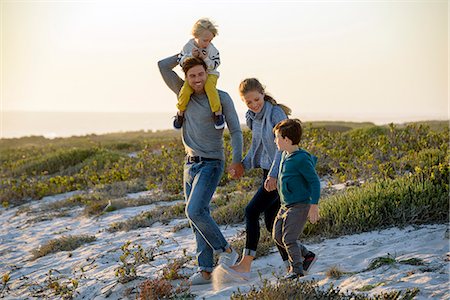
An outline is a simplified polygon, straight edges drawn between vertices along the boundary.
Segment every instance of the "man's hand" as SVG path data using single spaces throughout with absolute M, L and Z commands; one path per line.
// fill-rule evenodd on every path
M 228 169 L 229 176 L 233 179 L 238 179 L 242 176 L 244 172 L 244 168 L 242 164 L 243 163 L 234 163 L 230 165 Z
M 311 223 L 314 224 L 319 220 L 319 208 L 317 204 L 311 204 L 308 215 L 308 218 Z
M 265 181 L 264 184 L 264 188 L 269 192 L 276 190 L 277 186 L 277 179 L 272 177 L 268 176 Z

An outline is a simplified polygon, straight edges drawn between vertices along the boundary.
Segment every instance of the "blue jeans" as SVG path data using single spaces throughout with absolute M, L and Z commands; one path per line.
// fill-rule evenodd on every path
M 224 161 L 220 160 L 213 160 L 209 161 L 203 161 L 196 163 L 186 163 L 184 169 L 184 190 L 186 202 L 186 214 L 195 235 L 197 246 L 197 258 L 200 271 L 212 272 L 213 268 L 213 257 L 214 253 L 220 253 L 225 251 L 230 246 L 225 239 L 216 222 L 211 218 L 209 206 L 213 195 L 219 183 L 224 170 Z

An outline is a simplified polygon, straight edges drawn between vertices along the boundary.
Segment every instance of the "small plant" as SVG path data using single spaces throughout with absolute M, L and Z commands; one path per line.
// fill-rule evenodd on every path
M 140 265 L 145 263 L 149 263 L 154 257 L 149 257 L 141 245 L 133 245 L 130 250 L 131 241 L 128 241 L 121 246 L 122 254 L 119 258 L 120 262 L 120 266 L 115 269 L 115 275 L 120 283 L 125 283 L 135 279 L 137 277 L 137 273 L 136 268 Z
M 331 266 L 326 272 L 326 276 L 329 278 L 335 279 L 339 279 L 347 273 L 343 271 L 337 266 Z
M 169 280 L 157 278 L 158 279 L 150 279 L 143 282 L 139 285 L 139 294 L 137 299 L 142 300 L 172 299 L 194 299 L 194 295 L 189 292 L 190 288 L 188 281 L 182 281 L 175 289 Z
M 10 273 L 5 273 L 2 277 L 2 285 L 0 291 L 0 296 L 4 294 L 3 293 L 9 290 L 8 283 L 10 279 Z
M 417 265 L 415 266 L 421 265 L 425 265 L 425 264 L 422 259 L 418 258 L 409 258 L 411 259 L 402 260 L 398 261 L 398 263 L 402 264 L 413 265 Z
M 53 271 L 59 271 L 50 269 L 47 274 L 46 282 L 47 284 L 47 288 L 51 289 L 56 296 L 61 296 L 63 300 L 73 299 L 79 284 L 77 280 L 72 278 L 67 279 L 62 277 L 52 276 Z
M 382 257 L 378 257 L 372 260 L 369 265 L 364 271 L 370 271 L 380 267 L 384 265 L 391 265 L 395 264 L 396 260 L 394 260 L 396 259 L 389 254 L 386 256 Z
M 185 264 L 187 262 L 191 260 L 191 257 L 185 256 L 184 257 L 178 258 L 167 264 L 162 270 L 162 275 L 163 279 L 170 280 L 174 280 L 182 278 L 186 277 L 178 273 Z

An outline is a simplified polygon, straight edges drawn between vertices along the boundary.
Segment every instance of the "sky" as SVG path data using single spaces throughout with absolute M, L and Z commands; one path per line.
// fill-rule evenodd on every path
M 266 86 L 266 90 L 278 101 L 292 108 L 293 116 L 308 120 L 392 121 L 406 121 L 449 118 L 448 85 L 448 18 L 449 14 L 448 1 L 284 1 L 243 0 L 175 1 L 103 1 L 99 0 L 73 1 L 36 1 L 0 0 L 1 10 L 1 111 L 128 112 L 175 112 L 176 96 L 164 83 L 157 67 L 157 61 L 178 52 L 191 37 L 191 27 L 198 18 L 208 17 L 218 25 L 219 35 L 212 41 L 221 54 L 220 76 L 217 87 L 231 94 L 238 112 L 245 112 L 246 108 L 239 96 L 238 87 L 240 81 L 249 77 L 256 77 Z M 175 71 L 182 76 L 178 66 Z

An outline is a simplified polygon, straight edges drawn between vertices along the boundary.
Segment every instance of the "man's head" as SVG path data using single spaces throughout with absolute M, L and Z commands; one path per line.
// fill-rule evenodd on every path
M 285 151 L 285 148 L 294 145 L 298 145 L 300 141 L 302 136 L 302 132 L 301 121 L 297 119 L 285 119 L 276 124 L 273 130 L 275 137 L 275 142 L 280 150 Z
M 208 75 L 207 72 L 207 65 L 202 59 L 193 57 L 188 57 L 183 63 L 182 69 L 185 74 L 185 79 L 194 91 L 196 93 L 200 93 L 204 92 L 204 86 Z

